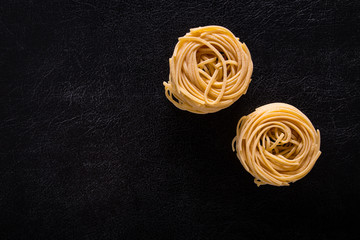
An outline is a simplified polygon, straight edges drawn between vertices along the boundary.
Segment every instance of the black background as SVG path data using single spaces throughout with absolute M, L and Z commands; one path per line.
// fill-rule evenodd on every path
M 352 225 L 340 226 L 354 215 L 359 199 L 359 115 L 360 24 L 359 1 L 211 1 L 204 3 L 197 1 L 72 1 L 1 1 L 0 14 L 1 145 L 0 150 L 0 239 L 270 239 L 355 239 Z M 221 25 L 227 27 L 249 47 L 254 63 L 254 73 L 247 94 L 230 107 L 215 114 L 198 115 L 178 110 L 165 98 L 162 82 L 169 78 L 168 60 L 179 37 L 184 35 L 190 28 L 206 25 Z M 231 149 L 231 143 L 238 120 L 260 106 L 272 102 L 284 102 L 294 105 L 304 112 L 321 132 L 323 153 L 309 175 L 288 187 L 256 186 L 251 175 L 246 172 Z

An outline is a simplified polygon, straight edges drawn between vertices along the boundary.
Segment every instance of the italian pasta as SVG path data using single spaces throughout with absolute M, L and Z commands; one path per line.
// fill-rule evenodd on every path
M 164 83 L 166 98 L 181 110 L 186 110 L 193 113 L 203 114 L 216 112 L 229 106 L 246 93 L 250 82 L 253 69 L 253 65 L 250 53 L 246 45 L 242 43 L 228 29 L 218 26 L 208 26 L 191 29 L 185 36 L 180 37 L 172 56 L 169 60 L 170 68 L 169 81 Z
M 242 117 L 239 121 L 236 130 L 236 135 L 232 143 L 232 147 L 244 168 L 256 179 L 254 181 L 258 186 L 266 184 L 277 186 L 288 186 L 289 183 L 297 181 L 307 175 L 313 167 L 320 155 L 320 130 L 315 130 L 309 119 L 299 110 L 293 106 L 283 103 L 271 103 L 258 108 L 252 113 L 247 116 Z

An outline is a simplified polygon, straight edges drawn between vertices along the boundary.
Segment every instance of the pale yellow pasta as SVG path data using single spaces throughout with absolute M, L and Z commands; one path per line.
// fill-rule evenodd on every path
M 271 103 L 258 108 L 252 113 L 247 116 L 242 117 L 239 121 L 236 130 L 236 135 L 232 143 L 233 151 L 237 151 L 237 156 L 243 166 L 251 175 L 255 177 L 254 181 L 258 186 L 266 184 L 277 186 L 287 186 L 292 182 L 299 180 L 308 174 L 321 154 L 320 149 L 320 134 L 319 130 L 315 130 L 309 119 L 299 110 L 293 106 L 283 103 Z
M 203 114 L 216 112 L 229 106 L 246 93 L 250 82 L 253 69 L 253 65 L 250 53 L 246 45 L 242 43 L 228 29 L 218 26 L 207 26 L 191 29 L 184 37 L 180 37 L 172 56 L 169 60 L 170 68 L 169 81 L 164 83 L 166 97 L 177 107 L 182 110 L 186 110 L 198 114 Z

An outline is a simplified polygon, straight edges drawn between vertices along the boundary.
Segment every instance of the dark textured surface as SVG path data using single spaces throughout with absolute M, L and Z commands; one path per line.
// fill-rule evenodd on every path
M 139 1 L 72 1 L 13 1 L 0 3 L 0 49 L 1 111 L 0 134 L 0 239 L 270 239 L 353 239 L 357 236 L 350 225 L 343 226 L 339 224 L 355 216 L 359 199 L 359 111 L 356 107 L 360 99 L 359 59 L 360 53 L 360 6 L 359 1 L 259 1 L 210 1 L 205 4 L 198 1 L 154 1 L 143 3 Z M 224 25 L 249 46 L 254 62 L 253 80 L 246 95 L 229 108 L 214 114 L 200 116 L 178 110 L 165 99 L 162 83 L 168 79 L 168 60 L 179 37 L 184 35 L 190 28 L 211 24 Z M 257 107 L 275 101 L 287 102 L 301 109 L 322 133 L 322 155 L 309 175 L 288 187 L 255 186 L 251 176 L 244 170 L 231 149 L 237 120 Z

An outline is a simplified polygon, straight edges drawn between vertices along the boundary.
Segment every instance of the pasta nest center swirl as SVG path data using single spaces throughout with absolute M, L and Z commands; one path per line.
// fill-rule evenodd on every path
M 298 109 L 290 105 L 282 103 L 273 103 L 261 107 L 251 114 L 240 119 L 237 129 L 237 134 L 233 141 L 236 145 L 237 155 L 245 169 L 255 177 L 255 183 L 258 185 L 269 184 L 277 186 L 287 186 L 290 182 L 294 182 L 300 179 L 309 173 L 320 155 L 320 132 L 315 130 L 309 119 Z
M 209 113 L 218 111 L 229 106 L 234 102 L 242 95 L 246 93 L 251 77 L 253 66 L 250 53 L 246 45 L 240 42 L 228 29 L 217 26 L 209 26 L 192 29 L 183 37 L 179 38 L 179 41 L 174 50 L 173 56 L 169 59 L 170 65 L 169 83 L 164 83 L 166 96 L 174 105 L 183 110 L 201 114 Z

